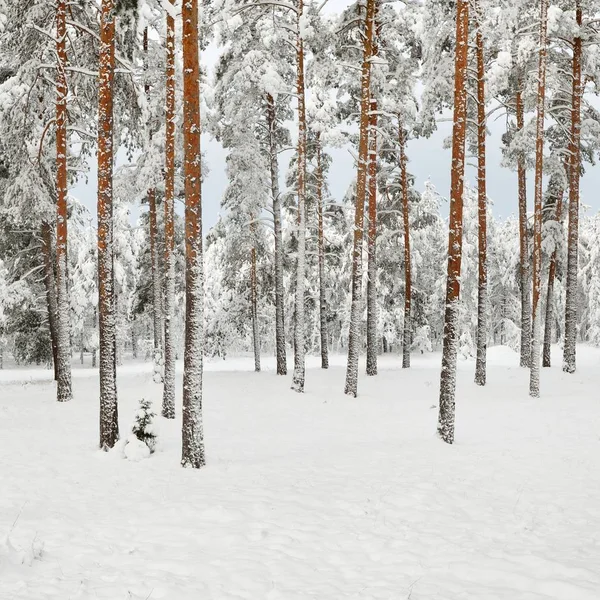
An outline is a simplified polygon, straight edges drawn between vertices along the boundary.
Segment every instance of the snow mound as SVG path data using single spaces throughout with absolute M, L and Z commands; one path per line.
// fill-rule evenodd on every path
M 34 539 L 29 550 L 24 550 L 14 545 L 11 540 L 8 534 L 0 540 L 0 567 L 7 565 L 19 566 L 23 565 L 27 566 L 31 566 L 34 560 L 39 560 L 43 553 L 44 544 L 38 540 Z
M 123 454 L 126 459 L 136 462 L 148 458 L 151 452 L 148 446 L 143 442 L 139 440 L 136 436 L 132 434 L 127 438 L 126 443 L 123 449 Z

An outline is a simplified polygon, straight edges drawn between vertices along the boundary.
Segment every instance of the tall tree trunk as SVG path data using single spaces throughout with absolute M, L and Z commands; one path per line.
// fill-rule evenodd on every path
M 260 334 L 258 310 L 258 294 L 257 271 L 257 255 L 255 225 L 255 218 L 253 215 L 253 220 L 250 227 L 251 236 L 251 283 L 251 312 L 253 336 L 253 347 L 255 372 L 260 372 L 261 368 L 260 353 Z
M 100 364 L 99 372 L 100 384 L 100 446 L 104 451 L 112 448 L 119 437 L 117 392 L 116 383 L 116 330 L 114 284 L 113 206 L 113 89 L 115 54 L 115 0 L 102 0 L 100 27 L 99 102 L 98 117 L 98 234 L 99 338 Z
M 401 186 L 403 219 L 404 239 L 404 260 L 405 282 L 405 298 L 403 332 L 403 355 L 402 368 L 410 368 L 412 337 L 411 309 L 412 301 L 412 276 L 411 259 L 410 236 L 409 193 L 406 149 L 407 133 L 403 128 L 401 119 L 399 116 L 399 141 Z
M 550 261 L 548 276 L 547 297 L 545 315 L 542 367 L 551 367 L 551 345 L 552 329 L 553 311 L 552 307 L 553 301 L 553 290 L 556 273 L 557 257 L 557 249 L 555 248 L 552 253 Z M 562 215 L 563 191 L 559 190 L 556 201 L 555 220 L 560 223 Z
M 529 249 L 527 229 L 527 195 L 526 172 L 526 162 L 524 153 L 520 152 L 518 158 L 518 201 L 519 223 L 520 257 L 521 314 L 520 367 L 529 367 L 531 360 L 531 316 L 529 262 Z M 524 127 L 523 81 L 520 75 L 518 81 L 518 88 L 516 94 L 516 114 L 518 131 L 522 131 Z
M 321 365 L 322 369 L 328 369 L 329 365 L 328 354 L 327 302 L 326 297 L 325 262 L 324 225 L 324 204 L 323 195 L 324 179 L 323 175 L 320 134 L 317 134 L 316 149 L 317 171 L 317 205 L 318 227 L 318 259 L 319 281 L 319 305 L 320 327 Z
M 267 121 L 269 132 L 269 153 L 271 188 L 273 208 L 274 230 L 275 270 L 276 347 L 277 375 L 287 375 L 287 369 L 285 329 L 284 306 L 284 289 L 283 244 L 281 210 L 281 198 L 279 188 L 278 147 L 276 139 L 276 114 L 273 96 L 267 93 Z
M 367 276 L 367 341 L 366 374 L 372 376 L 377 375 L 377 354 L 378 350 L 377 331 L 377 272 L 376 249 L 377 223 L 377 129 L 377 100 L 372 97 L 370 101 L 369 126 L 368 187 L 368 213 L 369 217 L 367 245 L 368 251 Z
M 486 135 L 485 70 L 483 36 L 481 30 L 481 17 L 479 0 L 475 0 L 475 6 L 477 72 L 478 144 L 478 310 L 477 333 L 477 351 L 475 377 L 475 383 L 481 386 L 485 385 L 486 381 L 487 329 L 487 203 L 486 176 Z
M 54 376 L 55 382 L 58 378 L 58 366 L 56 332 L 57 300 L 56 295 L 56 287 L 52 247 L 52 227 L 47 221 L 43 221 L 41 228 L 42 252 L 44 260 L 44 280 L 50 333 L 53 359 Z
M 364 229 L 364 211 L 367 189 L 368 161 L 369 147 L 369 124 L 371 61 L 373 55 L 375 8 L 376 0 L 366 0 L 365 31 L 363 46 L 363 60 L 361 74 L 361 102 L 359 144 L 354 232 L 353 237 L 352 268 L 351 301 L 351 308 L 348 343 L 348 355 L 345 386 L 345 393 L 352 396 L 357 397 L 358 375 L 358 365 L 360 348 L 361 328 L 362 296 L 362 260 Z
M 534 220 L 533 284 L 532 321 L 532 344 L 530 378 L 530 397 L 540 397 L 540 383 L 539 379 L 540 371 L 541 299 L 542 238 L 543 163 L 545 104 L 545 96 L 547 61 L 547 52 L 548 0 L 541 0 L 540 5 L 539 70 L 537 102 L 536 153 Z
M 57 57 L 56 88 L 57 92 L 56 103 L 56 156 L 57 166 L 56 183 L 57 201 L 56 212 L 57 216 L 56 235 L 56 285 L 57 295 L 56 334 L 57 356 L 57 400 L 61 402 L 70 401 L 72 397 L 70 328 L 70 311 L 67 282 L 67 204 L 68 182 L 67 159 L 68 154 L 67 141 L 67 86 L 66 73 L 67 63 L 66 40 L 66 20 L 67 4 L 66 0 L 58 0 L 56 7 L 56 30 L 57 36 L 56 47 Z
M 201 187 L 201 149 L 199 45 L 198 0 L 188 0 L 182 4 L 184 93 L 183 99 L 184 131 L 185 225 L 186 243 L 186 305 L 182 429 L 182 467 L 201 468 L 205 463 L 202 411 L 204 331 L 203 312 L 204 291 Z
M 451 194 L 449 233 L 447 282 L 442 361 L 438 423 L 437 433 L 443 441 L 450 444 L 454 442 L 456 372 L 459 318 L 460 278 L 462 257 L 463 207 L 464 172 L 465 168 L 466 110 L 466 84 L 469 24 L 469 0 L 458 0 L 457 5 L 453 128 L 452 152 Z
M 175 178 L 175 96 L 176 90 L 175 67 L 175 18 L 167 12 L 166 55 L 166 85 L 165 180 L 164 215 L 165 239 L 164 259 L 165 265 L 164 322 L 164 380 L 162 410 L 162 416 L 171 419 L 175 418 L 175 352 L 173 344 L 173 327 L 175 299 L 175 267 L 174 244 L 174 212 Z M 170 0 L 172 6 L 176 0 Z
M 298 0 L 297 6 L 298 20 L 297 26 L 298 30 L 296 43 L 297 69 L 298 121 L 299 125 L 298 144 L 298 230 L 297 241 L 298 245 L 295 302 L 294 347 L 295 347 L 292 389 L 300 393 L 304 391 L 305 379 L 305 306 L 306 234 L 306 162 L 307 140 L 305 93 L 304 52 L 303 40 L 301 36 L 301 23 L 303 12 L 303 0 Z
M 571 163 L 569 171 L 570 178 L 569 195 L 569 210 L 566 289 L 565 310 L 565 331 L 563 361 L 563 372 L 574 373 L 576 368 L 577 314 L 577 287 L 579 223 L 580 151 L 582 83 L 581 81 L 582 57 L 582 40 L 579 34 L 573 41 L 573 65 L 571 137 L 569 147 Z M 580 0 L 576 0 L 576 20 L 580 29 L 582 24 L 582 10 Z

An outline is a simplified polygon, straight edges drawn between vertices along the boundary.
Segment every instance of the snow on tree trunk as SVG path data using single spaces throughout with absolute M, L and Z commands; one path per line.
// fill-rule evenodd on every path
M 574 373 L 576 369 L 577 311 L 577 286 L 578 264 L 580 164 L 581 107 L 582 85 L 581 79 L 582 61 L 582 40 L 580 34 L 574 40 L 573 44 L 572 83 L 572 105 L 571 134 L 569 148 L 570 163 L 569 176 L 569 209 L 566 286 L 565 309 L 565 331 L 563 361 L 563 372 Z M 582 21 L 582 12 L 580 0 L 576 0 L 576 18 L 577 24 L 581 29 Z
M 534 239 L 533 262 L 532 342 L 529 395 L 533 397 L 540 397 L 540 353 L 541 319 L 541 278 L 542 256 L 542 215 L 543 181 L 544 124 L 545 114 L 545 96 L 547 61 L 547 54 L 548 0 L 541 0 L 540 5 L 539 67 L 537 102 L 536 147 L 535 195 L 534 202 Z
M 377 353 L 378 349 L 377 330 L 377 272 L 376 249 L 377 221 L 377 103 L 376 98 L 371 98 L 369 118 L 369 145 L 368 168 L 368 234 L 367 243 L 368 253 L 367 276 L 367 341 L 366 374 L 372 376 L 377 375 Z
M 117 393 L 116 382 L 116 328 L 114 286 L 113 206 L 113 89 L 115 54 L 115 5 L 114 0 L 102 0 L 100 27 L 98 138 L 98 238 L 99 336 L 100 420 L 100 449 L 107 450 L 112 448 L 119 438 Z
M 274 230 L 275 273 L 276 345 L 277 375 L 287 375 L 287 370 L 284 307 L 284 292 L 283 241 L 281 211 L 281 200 L 279 186 L 278 151 L 276 137 L 276 116 L 274 100 L 271 94 L 267 94 L 267 120 L 269 132 L 269 144 L 270 178 L 273 208 Z
M 70 309 L 67 284 L 67 197 L 68 191 L 67 150 L 67 97 L 68 93 L 66 75 L 67 62 L 66 39 L 67 0 L 58 0 L 56 7 L 56 45 L 57 59 L 56 82 L 56 155 L 57 167 L 56 176 L 57 212 L 56 239 L 56 287 L 57 304 L 56 327 L 57 365 L 57 400 L 61 402 L 70 401 L 72 397 L 70 328 Z
M 364 210 L 367 188 L 368 159 L 369 149 L 369 119 L 370 97 L 371 61 L 373 54 L 374 25 L 375 15 L 375 0 L 366 0 L 365 33 L 363 39 L 363 60 L 361 72 L 361 105 L 359 135 L 359 155 L 358 159 L 355 216 L 353 239 L 352 265 L 351 303 L 348 344 L 348 354 L 345 387 L 345 394 L 356 397 L 358 382 L 358 365 L 360 348 L 362 301 L 362 262 L 364 227 Z
M 527 230 L 527 195 L 526 172 L 526 158 L 523 152 L 520 152 L 518 158 L 518 201 L 519 223 L 520 257 L 521 316 L 520 367 L 529 367 L 531 360 L 531 317 L 529 263 L 529 248 Z M 518 89 L 516 93 L 516 108 L 517 130 L 522 131 L 524 127 L 524 109 L 522 85 L 522 76 L 519 76 Z
M 260 372 L 261 368 L 260 355 L 260 334 L 258 310 L 257 267 L 257 252 L 255 236 L 255 216 L 250 226 L 251 232 L 251 242 L 252 246 L 251 251 L 251 310 L 253 337 L 253 347 L 255 372 Z
M 50 332 L 53 359 L 54 375 L 55 382 L 58 377 L 58 364 L 56 335 L 56 326 L 57 306 L 56 287 L 53 258 L 52 227 L 47 221 L 42 221 L 41 232 L 42 251 L 44 262 L 44 280 L 48 313 L 49 328 Z
M 404 312 L 403 335 L 403 353 L 402 368 L 410 368 L 412 337 L 411 309 L 412 299 L 412 279 L 411 258 L 410 237 L 409 204 L 409 192 L 407 168 L 406 143 L 406 133 L 402 126 L 401 118 L 399 116 L 399 139 L 401 186 L 403 219 L 404 239 L 404 259 L 405 281 L 405 297 Z
M 184 90 L 183 103 L 185 206 L 186 284 L 186 301 L 182 427 L 182 456 L 181 463 L 183 467 L 200 468 L 205 464 L 202 411 L 203 367 L 203 257 L 201 189 L 201 155 L 200 88 L 198 0 L 187 0 L 182 5 L 182 18 Z
M 162 416 L 171 419 L 175 418 L 175 351 L 173 341 L 173 327 L 175 300 L 175 267 L 174 244 L 174 212 L 175 178 L 175 97 L 176 89 L 175 66 L 175 19 L 171 13 L 167 11 L 166 54 L 166 83 L 165 148 L 165 187 L 164 210 L 165 243 L 164 258 L 165 265 L 164 322 L 164 380 L 162 410 Z M 171 4 L 176 0 L 170 0 Z
M 553 308 L 553 299 L 554 283 L 556 274 L 557 256 L 557 250 L 555 247 L 551 256 L 548 275 L 547 297 L 545 311 L 545 318 L 543 348 L 542 367 L 551 367 L 551 340 L 552 334 Z M 561 189 L 557 195 L 555 214 L 555 220 L 560 223 L 562 215 L 563 192 Z
M 316 150 L 317 170 L 317 205 L 318 227 L 318 259 L 319 281 L 319 307 L 320 329 L 321 361 L 321 366 L 324 370 L 329 368 L 328 351 L 327 305 L 326 294 L 325 267 L 324 221 L 323 177 L 320 134 L 318 133 L 316 142 L 317 146 Z
M 487 326 L 487 201 L 486 178 L 486 115 L 485 92 L 485 69 L 483 36 L 481 30 L 481 18 L 479 0 L 476 0 L 474 7 L 476 29 L 477 83 L 477 104 L 478 168 L 478 295 L 477 346 L 475 380 L 476 385 L 484 386 L 486 382 Z
M 461 264 L 462 258 L 463 206 L 467 104 L 466 82 L 468 50 L 469 8 L 469 0 L 458 0 L 457 5 L 453 126 L 452 147 L 451 196 L 450 210 L 446 301 L 444 327 L 442 365 L 440 383 L 439 411 L 437 433 L 443 441 L 450 444 L 454 442 L 455 414 L 456 369 L 459 332 L 459 309 Z
M 154 368 L 154 381 L 157 383 L 163 383 L 162 368 L 162 337 L 163 331 L 162 308 L 162 288 L 161 284 L 158 242 L 158 230 L 156 198 L 156 193 L 155 189 L 149 189 L 147 193 L 147 197 L 149 205 L 149 230 L 151 261 L 152 287 L 153 334 L 154 350 L 153 356 Z
M 306 260 L 306 164 L 307 136 L 305 90 L 304 55 L 304 44 L 301 36 L 303 8 L 303 0 L 298 0 L 297 8 L 298 20 L 297 26 L 298 30 L 296 43 L 297 71 L 298 121 L 299 130 L 298 135 L 298 169 L 297 182 L 298 186 L 297 257 L 296 287 L 295 292 L 294 354 L 294 368 L 292 389 L 300 393 L 304 391 L 305 379 L 305 282 Z

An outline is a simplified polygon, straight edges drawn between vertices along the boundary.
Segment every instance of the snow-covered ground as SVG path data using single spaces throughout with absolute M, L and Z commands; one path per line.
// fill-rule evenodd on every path
M 310 367 L 304 396 L 289 390 L 290 378 L 278 378 L 271 369 L 256 375 L 248 358 L 207 364 L 204 409 L 208 466 L 200 471 L 180 469 L 180 421 L 159 420 L 160 448 L 148 459 L 136 463 L 98 450 L 98 383 L 92 369 L 75 370 L 73 403 L 57 405 L 47 370 L 13 370 L 0 373 L 0 600 L 88 599 L 201 600 L 217 599 L 286 600 L 308 599 L 471 600 L 599 600 L 600 588 L 600 351 L 581 347 L 578 372 L 570 377 L 556 367 L 542 370 L 542 399 L 534 400 L 527 395 L 528 372 L 519 368 L 517 356 L 505 348 L 491 348 L 488 386 L 483 390 L 472 384 L 473 362 L 461 362 L 457 398 L 457 443 L 451 448 L 434 437 L 440 356 L 415 357 L 412 370 L 401 371 L 398 357 L 382 357 L 377 378 L 361 377 L 358 400 L 343 396 L 344 357 L 336 357 L 329 372 Z M 119 373 L 120 420 L 123 435 L 130 428 L 140 396 L 152 397 L 158 407 L 162 387 L 152 383 L 149 363 L 124 366 Z

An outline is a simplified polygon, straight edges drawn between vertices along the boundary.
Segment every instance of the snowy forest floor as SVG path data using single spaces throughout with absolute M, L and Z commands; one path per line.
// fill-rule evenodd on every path
M 377 599 L 402 600 L 598 600 L 600 593 L 600 351 L 581 346 L 577 374 L 562 374 L 558 348 L 554 349 L 555 368 L 542 370 L 542 399 L 528 397 L 528 372 L 518 367 L 518 356 L 506 348 L 489 349 L 488 385 L 483 390 L 472 383 L 474 363 L 459 363 L 456 445 L 448 447 L 435 437 L 440 355 L 414 356 L 411 370 L 399 370 L 400 357 L 382 356 L 378 377 L 361 376 L 358 400 L 343 396 L 344 357 L 334 357 L 329 372 L 316 368 L 316 358 L 309 361 L 305 395 L 290 391 L 290 377 L 277 377 L 272 370 L 254 374 L 250 358 L 208 363 L 205 378 L 204 416 L 208 466 L 200 471 L 180 469 L 180 419 L 170 422 L 159 417 L 159 450 L 148 459 L 135 463 L 98 450 L 98 380 L 91 368 L 74 370 L 74 401 L 57 405 L 48 370 L 6 370 L 0 374 L 0 599 L 206 600 L 210 599 L 297 600 Z M 162 387 L 151 382 L 151 364 L 127 364 L 119 370 L 120 432 L 126 437 L 141 396 L 152 398 L 158 410 Z

